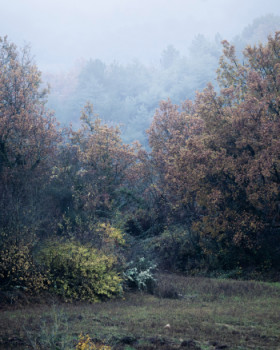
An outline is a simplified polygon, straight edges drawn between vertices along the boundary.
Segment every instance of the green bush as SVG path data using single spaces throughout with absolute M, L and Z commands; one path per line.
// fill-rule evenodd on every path
M 110 255 L 106 255 L 102 252 L 88 246 L 84 246 L 76 242 L 62 242 L 64 243 L 53 242 L 46 245 L 41 251 L 41 261 L 49 272 L 49 276 L 52 290 L 57 294 L 61 296 L 66 300 L 87 300 L 95 302 L 105 298 L 110 298 L 121 293 L 122 290 L 121 285 L 122 280 L 115 269 L 115 265 L 116 259 Z
M 135 261 L 131 261 L 127 266 L 127 268 L 124 273 L 124 277 L 129 288 L 134 289 L 145 291 L 152 293 L 154 289 L 155 285 L 155 278 L 153 273 L 156 268 L 156 265 L 152 263 L 148 260 L 143 257 Z
M 48 281 L 46 277 L 39 269 L 38 265 L 34 262 L 31 250 L 31 246 L 27 244 L 15 243 L 9 243 L 2 247 L 0 251 L 0 289 L 8 291 L 15 290 L 22 290 L 28 293 L 33 294 L 47 287 Z
M 167 270 L 187 271 L 190 272 L 193 270 L 203 268 L 205 263 L 203 253 L 200 244 L 199 237 L 191 232 L 186 228 L 182 226 L 170 226 L 159 236 L 153 238 L 146 243 L 146 250 L 148 250 L 150 255 L 156 258 L 160 267 Z

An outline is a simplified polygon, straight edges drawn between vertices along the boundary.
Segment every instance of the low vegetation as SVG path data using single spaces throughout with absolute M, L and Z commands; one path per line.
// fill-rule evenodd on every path
M 50 290 L 54 293 L 61 296 L 65 300 L 87 300 L 93 302 L 119 295 L 121 291 L 121 279 L 115 267 L 116 261 L 115 257 L 102 254 L 95 249 L 73 242 L 69 243 L 57 242 L 53 242 L 47 245 L 39 252 L 41 263 L 48 272 Z
M 280 342 L 279 332 L 280 288 L 278 284 L 246 281 L 185 277 L 172 274 L 162 274 L 157 277 L 157 288 L 154 295 L 141 292 L 130 292 L 125 294 L 125 298 L 101 303 L 90 304 L 86 303 L 72 303 L 62 304 L 53 298 L 53 304 L 47 305 L 34 303 L 20 306 L 6 305 L 1 311 L 0 329 L 1 349 L 75 349 L 76 344 L 84 344 L 87 338 L 89 344 L 95 344 L 92 349 L 100 349 L 105 346 L 115 349 L 137 350 L 144 349 L 196 349 L 211 350 L 218 349 L 241 350 L 277 350 Z M 81 345 L 76 349 L 90 349 Z M 80 336 L 82 331 L 82 340 Z

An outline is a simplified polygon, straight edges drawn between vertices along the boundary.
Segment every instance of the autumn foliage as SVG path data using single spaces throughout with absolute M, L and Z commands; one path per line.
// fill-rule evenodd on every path
M 123 143 L 119 128 L 104 123 L 95 114 L 90 103 L 82 110 L 80 127 L 60 129 L 54 117 L 45 107 L 47 90 L 42 89 L 40 74 L 30 57 L 28 49 L 19 50 L 5 38 L 0 41 L 0 278 L 5 288 L 29 290 L 34 283 L 34 292 L 50 287 L 66 298 L 80 298 L 96 300 L 105 295 L 109 297 L 121 291 L 121 277 L 127 259 L 145 257 L 156 261 L 159 267 L 190 272 L 217 270 L 229 271 L 250 269 L 262 273 L 272 269 L 279 270 L 280 254 L 280 76 L 280 33 L 276 33 L 265 45 L 245 48 L 243 64 L 238 61 L 234 47 L 223 41 L 224 51 L 217 74 L 218 92 L 210 83 L 202 92 L 198 92 L 194 101 L 186 101 L 179 107 L 169 100 L 161 102 L 148 131 L 150 150 L 145 150 L 137 143 L 129 145 Z M 47 242 L 59 242 L 59 249 L 51 245 Z
M 194 102 L 185 102 L 180 109 L 169 101 L 162 103 L 149 130 L 152 156 L 159 173 L 159 185 L 168 207 L 169 219 L 174 222 L 178 220 L 200 236 L 200 245 L 207 256 L 216 259 L 216 267 L 229 269 L 237 266 L 262 265 L 266 268 L 276 265 L 279 260 L 279 229 L 280 225 L 279 208 L 279 159 L 280 153 L 279 134 L 280 120 L 279 116 L 280 58 L 280 33 L 276 33 L 274 37 L 269 37 L 267 46 L 249 47 L 244 51 L 244 64 L 239 63 L 236 57 L 234 48 L 227 42 L 223 41 L 224 51 L 218 72 L 218 81 L 220 85 L 220 92 L 216 92 L 210 84 L 203 92 L 198 93 Z
M 40 73 L 30 58 L 29 49 L 25 48 L 20 52 L 15 45 L 8 42 L 7 38 L 0 39 L 0 191 L 1 195 L 0 208 L 0 225 L 2 230 L 12 232 L 20 238 L 31 229 L 31 226 L 37 227 L 42 220 L 42 189 L 48 181 L 59 139 L 59 133 L 54 119 L 51 113 L 46 110 L 45 105 L 46 90 L 40 89 Z

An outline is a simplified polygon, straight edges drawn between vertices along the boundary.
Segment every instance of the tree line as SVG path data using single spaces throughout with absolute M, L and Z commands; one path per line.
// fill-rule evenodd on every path
M 123 272 L 128 261 L 144 257 L 154 262 L 161 268 L 193 274 L 223 272 L 236 277 L 249 273 L 256 278 L 273 271 L 279 271 L 280 253 L 280 93 L 280 32 L 276 32 L 264 45 L 247 46 L 241 62 L 237 56 L 234 47 L 225 40 L 217 74 L 218 90 L 210 84 L 192 100 L 186 100 L 179 106 L 167 100 L 161 102 L 148 129 L 149 151 L 136 142 L 128 145 L 123 142 L 119 128 L 105 123 L 95 115 L 92 105 L 87 103 L 82 110 L 80 128 L 61 127 L 46 106 L 47 91 L 41 89 L 41 76 L 27 48 L 20 50 L 6 38 L 0 40 L 0 287 L 5 291 L 17 289 L 32 293 L 46 289 L 67 298 L 96 300 L 114 296 L 121 292 Z

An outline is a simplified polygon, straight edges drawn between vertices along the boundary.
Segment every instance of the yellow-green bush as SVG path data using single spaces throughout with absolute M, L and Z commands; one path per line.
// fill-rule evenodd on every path
M 114 256 L 107 255 L 91 247 L 82 245 L 76 242 L 53 242 L 48 244 L 40 251 L 41 261 L 49 272 L 49 277 L 53 291 L 67 300 L 88 300 L 94 302 L 106 298 L 110 298 L 121 292 L 121 279 L 115 269 L 115 264 L 116 260 Z
M 102 344 L 100 345 L 93 343 L 91 339 L 88 334 L 85 336 L 81 334 L 79 338 L 79 341 L 76 347 L 76 350 L 111 350 L 111 347 Z
M 37 292 L 42 289 L 46 288 L 48 281 L 45 275 L 39 270 L 37 265 L 34 262 L 31 252 L 31 246 L 18 243 L 10 243 L 3 247 L 0 252 L 0 285 L 2 290 L 6 290 L 21 289 L 29 293 Z

